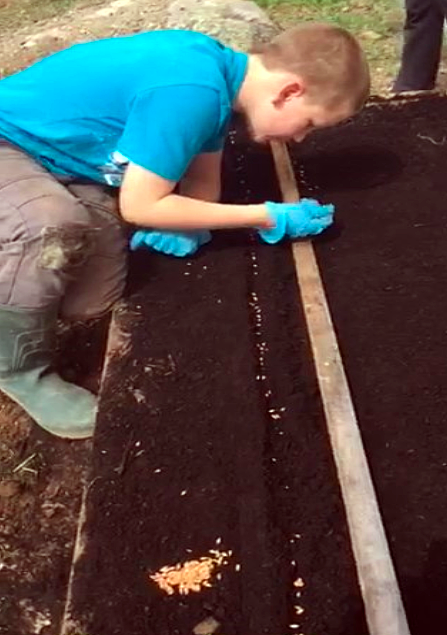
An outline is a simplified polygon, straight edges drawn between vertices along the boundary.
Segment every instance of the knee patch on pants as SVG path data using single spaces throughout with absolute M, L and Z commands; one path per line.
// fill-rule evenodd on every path
M 69 274 L 71 270 L 78 268 L 84 264 L 94 251 L 96 239 L 95 236 L 98 230 L 73 224 L 72 225 L 57 227 L 46 227 L 42 229 L 41 236 L 41 245 L 38 260 L 38 264 L 41 268 L 56 271 L 60 271 Z

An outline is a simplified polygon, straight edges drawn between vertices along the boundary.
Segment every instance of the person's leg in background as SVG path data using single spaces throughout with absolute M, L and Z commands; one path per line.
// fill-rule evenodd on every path
M 440 0 L 406 0 L 406 19 L 404 29 L 404 41 L 400 69 L 393 87 L 393 92 L 399 92 L 423 90 L 430 90 L 434 88 L 440 62 L 443 36 L 443 29 L 447 2 Z
M 37 423 L 51 433 L 68 438 L 86 438 L 93 434 L 96 415 L 96 398 L 87 390 L 62 380 L 52 367 L 55 345 L 54 341 L 58 315 L 86 309 L 87 316 L 79 314 L 75 317 L 91 317 L 96 309 L 101 313 L 111 305 L 124 285 L 126 254 L 126 240 L 118 219 L 104 210 L 93 211 L 26 154 L 2 141 L 0 145 L 0 390 L 20 404 Z M 111 265 L 116 277 L 108 277 L 107 264 Z M 83 280 L 88 297 L 83 294 Z

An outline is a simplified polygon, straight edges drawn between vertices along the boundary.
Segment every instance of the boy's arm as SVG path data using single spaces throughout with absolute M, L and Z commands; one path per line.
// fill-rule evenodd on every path
M 142 226 L 173 231 L 191 231 L 203 229 L 235 228 L 240 227 L 253 227 L 266 228 L 272 226 L 272 221 L 265 205 L 261 204 L 243 205 L 234 205 L 209 202 L 186 196 L 173 194 L 176 183 L 165 179 L 137 165 L 130 163 L 126 170 L 120 192 L 120 208 L 122 216 L 127 222 Z
M 221 194 L 221 170 L 223 151 L 219 151 L 211 153 L 204 153 L 200 154 L 194 158 L 180 184 L 180 195 L 211 202 L 219 202 Z

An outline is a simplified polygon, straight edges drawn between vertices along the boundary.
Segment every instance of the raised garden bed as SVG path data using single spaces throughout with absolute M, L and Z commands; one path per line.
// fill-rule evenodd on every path
M 289 246 L 267 247 L 240 233 L 221 234 L 191 262 L 141 254 L 135 255 L 130 301 L 116 317 L 117 325 L 130 334 L 129 347 L 118 348 L 110 360 L 103 387 L 82 541 L 83 551 L 74 572 L 66 634 L 117 634 L 276 635 L 280 633 L 347 635 L 367 633 L 347 530 L 297 290 Z M 412 635 L 442 635 L 447 616 L 445 584 L 447 532 L 443 502 L 447 479 L 445 360 L 447 356 L 444 291 L 447 280 L 447 197 L 446 186 L 447 142 L 443 132 L 447 101 L 443 96 L 372 105 L 355 121 L 315 135 L 293 152 L 302 192 L 337 204 L 337 223 L 315 245 L 409 620 Z M 254 148 L 239 133 L 233 137 L 226 159 L 226 199 L 236 201 L 279 199 L 268 149 Z
M 367 634 L 341 500 L 312 366 L 288 246 L 268 247 L 251 242 L 248 236 L 235 233 L 215 237 L 213 244 L 190 262 L 139 254 L 135 260 L 134 292 L 127 307 L 116 319 L 131 334 L 130 351 L 113 355 L 105 380 L 95 443 L 92 482 L 88 495 L 85 549 L 76 569 L 70 613 L 79 631 L 96 635 L 189 634 L 208 617 L 221 625 L 216 632 L 228 635 L 275 635 L 283 633 Z M 268 149 L 252 148 L 236 135 L 228 151 L 226 166 L 226 198 L 233 201 L 279 199 Z M 174 580 L 164 568 L 209 556 L 210 549 L 225 553 L 225 563 L 215 569 L 208 587 L 182 595 L 175 583 L 160 588 L 153 576 L 162 571 L 159 580 Z

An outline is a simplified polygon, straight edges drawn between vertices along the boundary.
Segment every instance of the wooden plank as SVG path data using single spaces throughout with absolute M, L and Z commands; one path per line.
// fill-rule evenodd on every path
M 304 241 L 293 244 L 293 254 L 298 282 L 306 319 L 322 401 L 346 511 L 349 529 L 367 621 L 371 635 L 410 635 L 409 629 L 395 572 L 379 508 L 338 345 L 311 241 Z M 286 147 L 283 143 L 271 142 L 271 148 L 284 202 L 293 202 L 299 200 L 299 193 L 290 158 Z

